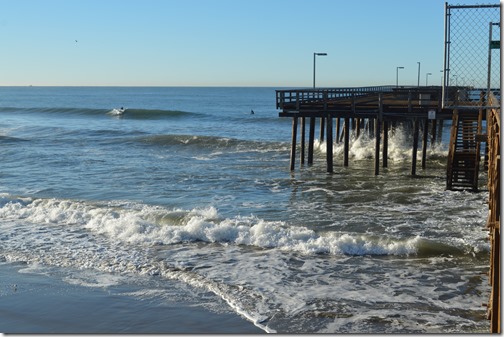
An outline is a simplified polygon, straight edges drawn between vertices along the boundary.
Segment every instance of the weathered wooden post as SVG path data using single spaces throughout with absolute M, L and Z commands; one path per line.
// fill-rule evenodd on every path
M 356 118 L 356 133 L 355 137 L 356 139 L 359 138 L 360 134 L 361 125 L 361 120 L 360 118 Z M 356 106 L 355 95 L 356 94 L 352 93 L 351 98 L 351 106 L 352 114 L 355 115 L 356 113 Z
M 327 114 L 327 134 L 326 147 L 327 155 L 326 153 L 327 163 L 327 172 L 332 173 L 333 171 L 333 125 L 332 116 L 331 114 Z
M 314 146 L 314 142 L 315 126 L 316 118 L 314 117 L 310 117 L 309 139 L 308 150 L 308 165 L 312 165 L 313 164 Z
M 298 118 L 299 117 L 295 116 L 292 121 L 292 139 L 291 144 L 290 163 L 290 170 L 292 171 L 294 170 L 295 162 L 296 150 L 297 134 L 297 130 Z
M 300 130 L 301 136 L 301 140 L 300 159 L 300 164 L 301 166 L 304 165 L 305 159 L 305 126 L 306 124 L 305 117 L 301 117 L 301 125 Z
M 349 152 L 349 137 L 350 131 L 349 133 L 350 126 L 349 128 L 350 118 L 346 117 L 345 119 L 344 136 L 344 166 L 347 167 L 348 167 Z
M 324 117 L 320 119 L 320 129 L 319 140 L 321 144 L 324 140 L 325 120 L 325 118 Z
M 383 122 L 383 167 L 386 168 L 388 167 L 388 122 L 389 121 L 385 120 Z
M 375 123 L 375 160 L 374 166 L 375 170 L 375 175 L 379 175 L 379 162 L 380 146 L 381 128 L 381 124 L 383 113 L 383 100 L 382 93 L 379 93 L 378 101 L 379 109 L 376 122 Z
M 412 162 L 412 164 L 411 174 L 416 176 L 416 172 L 417 152 L 418 148 L 419 128 L 419 122 L 418 118 L 415 117 L 414 122 L 413 145 Z
M 336 138 L 336 143 L 339 143 L 339 140 L 341 132 L 341 122 L 339 117 L 337 118 L 336 119 L 336 135 L 335 140 Z

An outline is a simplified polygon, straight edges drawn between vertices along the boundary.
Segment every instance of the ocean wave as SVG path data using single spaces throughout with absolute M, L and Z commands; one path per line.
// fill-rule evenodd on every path
M 0 113 L 5 112 L 28 113 L 56 114 L 74 116 L 78 116 L 87 115 L 91 116 L 108 115 L 118 115 L 113 112 L 118 110 L 118 108 L 100 109 L 71 107 L 29 107 L 31 108 L 23 107 L 0 107 Z M 136 119 L 155 119 L 178 118 L 186 116 L 204 116 L 203 114 L 191 112 L 176 110 L 152 109 L 130 108 L 125 108 L 123 114 L 120 115 L 125 118 Z
M 29 140 L 21 138 L 16 137 L 12 137 L 8 136 L 0 135 L 0 143 L 7 143 L 20 142 L 24 142 Z
M 179 118 L 189 116 L 204 116 L 204 114 L 197 113 L 177 110 L 150 109 L 125 108 L 124 107 L 124 112 L 120 116 L 124 118 L 137 119 L 147 120 L 150 119 L 156 119 Z M 113 111 L 118 109 L 113 109 L 106 112 L 111 115 L 114 115 Z
M 0 113 L 5 112 L 30 113 L 37 113 L 58 114 L 81 115 L 100 115 L 110 110 L 102 109 L 76 108 L 66 107 L 29 107 L 31 108 L 23 107 L 0 107 Z
M 427 240 L 420 237 L 403 238 L 353 233 L 339 233 L 335 232 L 319 233 L 305 227 L 293 227 L 281 221 L 269 221 L 252 216 L 238 216 L 231 218 L 221 218 L 216 208 L 212 207 L 192 210 L 168 209 L 164 207 L 118 201 L 100 204 L 95 204 L 71 200 L 16 198 L 5 195 L 0 198 L 0 218 L 12 221 L 25 221 L 35 224 L 50 224 L 56 226 L 68 225 L 77 227 L 108 238 L 112 243 L 117 241 L 137 245 L 169 245 L 192 242 L 229 244 L 250 246 L 265 249 L 276 249 L 304 254 L 319 254 L 359 256 L 368 255 L 375 256 L 392 255 L 403 256 L 408 255 L 437 256 L 445 254 L 464 254 L 464 249 Z
M 241 152 L 248 151 L 258 152 L 273 151 L 285 151 L 287 148 L 284 143 L 272 142 L 267 142 L 247 140 L 225 137 L 198 135 L 183 135 L 168 134 L 162 135 L 143 136 L 138 138 L 138 141 L 145 144 L 161 146 L 182 146 L 186 148 L 218 150 L 232 150 Z

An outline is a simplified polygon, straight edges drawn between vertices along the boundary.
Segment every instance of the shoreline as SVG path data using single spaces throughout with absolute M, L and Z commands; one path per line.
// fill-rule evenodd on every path
M 103 287 L 92 287 L 70 284 L 51 276 L 33 273 L 19 272 L 27 266 L 19 263 L 4 263 L 0 263 L 0 333 L 10 333 L 31 334 L 46 333 L 81 334 L 85 333 L 158 334 L 188 334 L 215 333 L 252 334 L 265 332 L 237 314 L 229 313 L 216 313 L 199 306 L 167 300 L 158 301 L 144 300 L 112 291 Z

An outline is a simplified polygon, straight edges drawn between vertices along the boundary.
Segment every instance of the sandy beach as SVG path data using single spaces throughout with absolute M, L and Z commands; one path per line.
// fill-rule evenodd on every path
M 0 269 L 0 332 L 29 334 L 40 333 L 140 333 L 144 334 L 151 333 L 169 334 L 178 333 L 233 333 L 240 334 L 263 333 L 260 329 L 241 317 L 232 313 L 214 313 L 200 306 L 163 301 L 142 300 L 100 287 L 86 287 L 67 283 L 53 277 L 32 273 L 18 273 L 25 266 L 20 264 L 8 264 L 2 263 Z

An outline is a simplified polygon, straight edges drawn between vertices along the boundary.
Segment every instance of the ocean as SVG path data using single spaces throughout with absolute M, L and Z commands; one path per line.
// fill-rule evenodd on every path
M 486 309 L 480 305 L 489 298 L 488 279 L 482 273 L 488 271 L 489 247 L 484 229 L 488 210 L 483 173 L 481 181 L 482 192 L 445 191 L 445 171 L 450 123 L 445 123 L 442 142 L 428 149 L 426 170 L 417 169 L 417 176 L 411 176 L 411 133 L 398 129 L 389 137 L 389 168 L 381 168 L 379 176 L 374 176 L 374 141 L 364 134 L 351 142 L 349 166 L 344 168 L 342 144 L 334 144 L 334 174 L 326 173 L 324 144 L 316 143 L 314 165 L 289 169 L 291 119 L 278 117 L 273 87 L 0 87 L 0 263 L 25 263 L 32 273 L 48 273 L 64 282 L 91 287 L 131 285 L 136 289 L 126 295 L 144 300 L 192 302 L 216 312 L 233 312 L 266 332 L 289 333 L 447 333 L 487 332 Z

